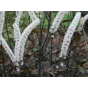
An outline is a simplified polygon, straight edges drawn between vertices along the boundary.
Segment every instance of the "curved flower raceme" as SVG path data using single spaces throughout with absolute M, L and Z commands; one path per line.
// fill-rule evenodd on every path
M 20 59 L 21 62 L 23 59 L 24 47 L 29 34 L 30 34 L 33 29 L 40 23 L 40 20 L 38 19 L 36 20 L 29 25 L 24 31 L 22 34 L 22 35 L 19 40 L 18 47 L 16 53 L 17 51 L 17 56 L 16 54 L 17 58 L 16 56 L 18 63 Z
M 81 17 L 81 13 L 79 12 L 77 12 L 73 20 L 68 29 L 64 38 L 63 43 L 61 48 L 60 57 L 66 57 L 67 56 L 67 52 L 70 44 L 71 43 L 71 39 L 74 33 L 79 22 Z
M 55 33 L 57 30 L 60 24 L 63 19 L 64 15 L 68 12 L 66 11 L 59 11 L 56 16 L 50 29 L 51 34 L 52 33 Z

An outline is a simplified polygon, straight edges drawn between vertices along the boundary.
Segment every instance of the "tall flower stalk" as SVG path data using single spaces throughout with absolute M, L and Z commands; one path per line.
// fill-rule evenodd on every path
M 66 57 L 67 56 L 67 52 L 70 44 L 71 42 L 71 38 L 72 38 L 75 31 L 77 27 L 81 17 L 81 13 L 79 12 L 77 12 L 72 22 L 68 28 L 63 41 L 60 54 L 60 57 Z

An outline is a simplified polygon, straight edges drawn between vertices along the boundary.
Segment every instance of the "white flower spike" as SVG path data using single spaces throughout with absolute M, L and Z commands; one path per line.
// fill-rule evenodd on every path
M 61 57 L 66 57 L 67 56 L 67 52 L 70 44 L 71 43 L 71 39 L 74 33 L 79 22 L 81 17 L 81 13 L 79 12 L 77 12 L 72 22 L 68 28 L 68 29 L 64 38 L 61 49 L 60 56 Z
M 63 19 L 64 15 L 68 12 L 66 11 L 59 11 L 56 16 L 51 27 L 49 31 L 52 33 L 55 33 L 59 27 L 60 24 Z

